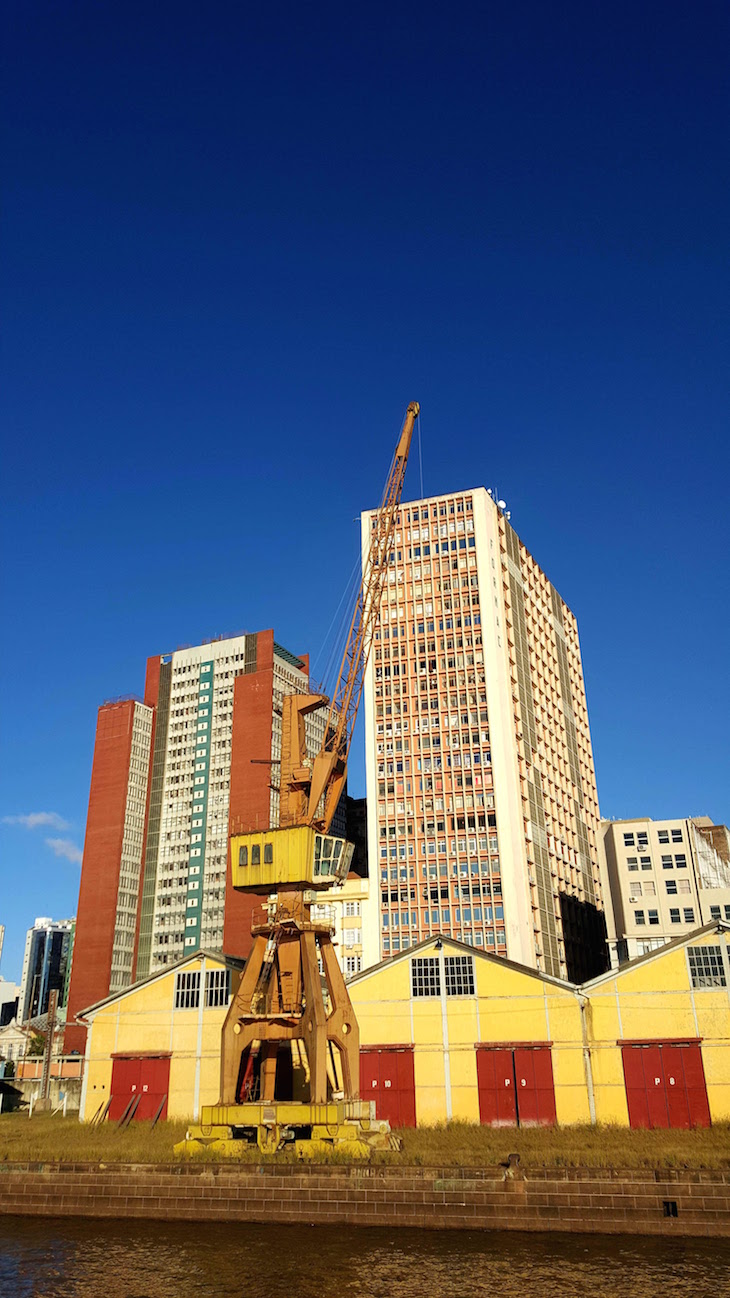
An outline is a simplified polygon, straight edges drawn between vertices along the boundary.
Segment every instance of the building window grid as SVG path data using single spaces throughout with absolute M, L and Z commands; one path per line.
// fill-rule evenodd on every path
M 201 976 L 199 971 L 179 971 L 176 976 L 175 987 L 175 1009 L 195 1009 L 199 1007 L 200 999 L 200 988 Z
M 411 960 L 411 972 L 412 994 L 414 998 L 431 997 L 441 996 L 440 963 L 438 957 L 421 957 Z
M 225 969 L 206 970 L 205 983 L 205 1006 L 209 1008 L 222 1006 L 227 1004 L 230 997 L 230 985 L 231 981 L 230 970 Z
M 452 996 L 473 996 L 475 991 L 474 968 L 473 958 L 467 955 L 445 956 L 445 972 L 446 994 Z
M 705 946 L 688 947 L 687 952 L 690 975 L 693 989 L 701 989 L 723 987 L 727 987 L 726 973 L 722 945 L 707 945 Z

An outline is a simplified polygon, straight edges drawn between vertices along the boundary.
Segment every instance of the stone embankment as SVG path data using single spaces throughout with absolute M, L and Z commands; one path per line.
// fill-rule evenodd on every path
M 335 1224 L 493 1230 L 524 1230 L 730 1237 L 730 1171 L 614 1170 L 587 1168 L 522 1170 L 511 1167 L 471 1169 L 377 1166 L 326 1166 L 199 1164 L 162 1165 L 82 1164 L 0 1164 L 0 1210 L 2 1214 L 257 1222 Z

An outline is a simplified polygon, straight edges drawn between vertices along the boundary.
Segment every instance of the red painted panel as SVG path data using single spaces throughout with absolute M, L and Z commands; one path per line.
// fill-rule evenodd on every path
M 669 1126 L 673 1128 L 688 1128 L 692 1125 L 682 1057 L 682 1047 L 674 1045 L 661 1045 L 661 1053 Z
M 491 1048 L 487 1047 L 476 1050 L 480 1121 L 484 1125 L 501 1126 L 517 1124 L 517 1112 L 514 1081 L 514 1071 L 513 1052 L 508 1049 Z
M 635 1128 L 646 1128 L 650 1125 L 642 1056 L 642 1048 L 633 1046 L 622 1046 L 622 1057 L 630 1127 Z
M 657 1045 L 640 1047 L 642 1055 L 649 1121 L 649 1126 L 653 1128 L 668 1128 L 670 1124 L 667 1102 L 661 1046 Z
M 412 1047 L 369 1047 L 361 1049 L 360 1058 L 361 1075 L 360 1082 L 360 1094 L 363 1099 L 375 1101 L 377 1118 L 389 1121 L 392 1127 L 416 1127 L 414 1060 Z
M 360 1094 L 362 1099 L 367 1100 L 375 1098 L 375 1092 L 379 1084 L 379 1059 L 377 1050 L 361 1049 L 360 1054 Z
M 700 1045 L 692 1043 L 680 1047 L 691 1127 L 710 1127 L 711 1121 L 703 1063 Z
M 111 1088 L 111 1102 L 108 1115 L 109 1121 L 118 1121 L 122 1116 L 130 1100 L 139 1091 L 141 1059 L 137 1058 L 125 1058 L 113 1060 Z
M 514 1052 L 514 1061 L 519 1124 L 523 1126 L 538 1125 L 554 1125 L 556 1120 L 554 1085 L 550 1047 L 517 1048 Z
M 622 1052 L 630 1127 L 681 1128 L 711 1125 L 709 1107 L 700 1045 L 696 1043 L 677 1044 L 671 1043 L 655 1043 L 643 1045 L 623 1045 Z
M 130 1100 L 139 1095 L 139 1102 L 134 1114 L 134 1120 L 150 1120 L 155 1117 L 160 1106 L 164 1102 L 161 1118 L 167 1118 L 167 1098 L 169 1090 L 170 1057 L 137 1057 L 133 1058 L 118 1058 L 113 1060 L 111 1091 L 112 1099 L 108 1116 L 110 1121 L 117 1121 L 122 1117 Z

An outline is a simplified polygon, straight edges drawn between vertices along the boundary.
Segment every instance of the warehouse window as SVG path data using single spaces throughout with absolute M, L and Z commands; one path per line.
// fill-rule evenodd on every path
M 704 946 L 688 947 L 688 960 L 693 989 L 721 987 L 727 986 L 722 950 L 721 945 L 708 945 Z
M 252 844 L 251 851 L 251 862 L 252 866 L 261 864 L 261 849 L 259 844 Z
M 474 995 L 475 988 L 474 979 L 474 967 L 473 958 L 467 955 L 461 956 L 446 956 L 445 961 L 445 972 L 446 994 L 452 996 L 461 996 Z
M 239 867 L 244 867 L 248 865 L 248 847 L 245 845 L 239 848 Z
M 273 864 L 273 844 L 270 842 L 264 844 L 264 864 Z
M 438 958 L 424 957 L 426 958 L 416 958 L 411 961 L 412 995 L 416 997 L 422 997 L 439 996 L 441 992 L 439 962 Z
M 226 969 L 216 969 L 206 971 L 205 984 L 205 1004 L 206 1008 L 223 1006 L 227 1004 L 230 994 L 230 971 Z
M 195 1009 L 199 1007 L 200 995 L 200 971 L 192 972 L 177 972 L 175 986 L 175 1009 Z

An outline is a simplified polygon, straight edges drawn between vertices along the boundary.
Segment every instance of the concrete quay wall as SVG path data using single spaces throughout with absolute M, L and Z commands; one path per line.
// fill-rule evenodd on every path
M 502 1168 L 457 1168 L 199 1164 L 153 1165 L 93 1164 L 0 1164 L 0 1212 L 6 1215 L 68 1216 L 334 1225 L 580 1232 L 586 1233 L 730 1237 L 730 1171 L 566 1169 L 540 1169 L 514 1174 Z

